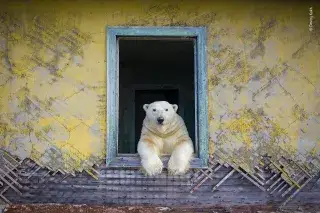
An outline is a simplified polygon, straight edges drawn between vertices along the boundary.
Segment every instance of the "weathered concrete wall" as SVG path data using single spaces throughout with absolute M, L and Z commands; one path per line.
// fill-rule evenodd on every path
M 99 162 L 105 157 L 106 57 L 105 26 L 208 26 L 208 59 L 209 97 L 210 153 L 217 152 L 221 158 L 241 166 L 247 171 L 252 171 L 260 156 L 268 153 L 276 162 L 282 155 L 306 167 L 315 174 L 319 168 L 320 138 L 320 72 L 319 21 L 314 20 L 313 32 L 309 31 L 309 6 L 317 7 L 316 3 L 308 4 L 268 2 L 269 3 L 217 2 L 202 1 L 197 3 L 189 1 L 177 1 L 157 3 L 157 1 L 82 1 L 73 2 L 51 1 L 42 2 L 38 1 L 11 1 L 11 3 L 1 3 L 0 22 L 0 54 L 1 60 L 0 75 L 0 147 L 21 158 L 31 158 L 39 164 L 54 170 L 72 172 L 85 170 L 90 173 L 91 166 Z

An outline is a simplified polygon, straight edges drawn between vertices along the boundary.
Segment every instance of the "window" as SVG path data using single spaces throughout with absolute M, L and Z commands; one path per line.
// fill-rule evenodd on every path
M 107 144 L 107 154 L 106 163 L 108 167 L 140 167 L 140 160 L 136 150 L 145 114 L 143 104 L 159 100 L 164 100 L 179 106 L 178 113 L 184 120 L 191 138 L 194 143 L 195 150 L 194 157 L 191 163 L 191 168 L 207 167 L 208 153 L 207 80 L 206 63 L 206 41 L 205 28 L 177 27 L 109 27 L 107 31 Z M 169 156 L 162 156 L 165 166 Z
M 133 154 L 137 152 L 137 145 L 140 135 L 142 127 L 142 123 L 146 113 L 143 109 L 143 105 L 147 103 L 151 103 L 158 100 L 165 100 L 172 104 L 179 104 L 178 113 L 183 117 L 191 137 L 194 141 L 195 120 L 194 81 L 194 39 L 155 38 L 157 39 L 136 37 L 132 38 L 128 37 L 119 38 L 119 120 L 118 143 L 118 154 Z

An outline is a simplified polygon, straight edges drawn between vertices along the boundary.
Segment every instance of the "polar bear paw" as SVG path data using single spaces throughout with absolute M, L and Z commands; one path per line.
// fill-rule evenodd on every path
M 163 164 L 160 158 L 158 157 L 153 157 L 155 158 L 151 158 L 144 160 L 141 161 L 142 165 L 142 166 L 144 170 L 147 175 L 152 176 L 157 175 L 161 173 L 163 169 Z
M 174 158 L 170 158 L 169 162 L 168 163 L 168 168 L 169 174 L 174 175 L 182 175 L 186 173 L 188 171 L 189 167 L 189 162 L 183 162 L 185 161 L 177 162 L 179 161 L 172 159 Z

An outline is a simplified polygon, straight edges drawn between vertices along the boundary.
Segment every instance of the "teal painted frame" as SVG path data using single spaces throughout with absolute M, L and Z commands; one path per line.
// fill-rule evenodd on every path
M 196 38 L 195 47 L 195 101 L 195 128 L 196 126 L 195 133 L 196 143 L 198 147 L 198 156 L 191 161 L 191 168 L 207 168 L 209 155 L 208 150 L 209 137 L 208 136 L 208 91 L 207 68 L 206 54 L 207 44 L 207 31 L 206 27 L 106 27 L 107 35 L 106 39 L 107 47 L 106 52 L 107 56 L 107 129 L 106 140 L 107 144 L 106 151 L 106 166 L 111 167 L 140 167 L 140 161 L 137 155 L 128 154 L 126 155 L 117 155 L 118 138 L 119 102 L 119 67 L 118 58 L 119 54 L 118 47 L 118 37 L 159 37 L 159 39 L 167 37 L 180 39 L 191 37 Z M 168 156 L 164 156 L 163 159 L 165 168 L 168 160 Z

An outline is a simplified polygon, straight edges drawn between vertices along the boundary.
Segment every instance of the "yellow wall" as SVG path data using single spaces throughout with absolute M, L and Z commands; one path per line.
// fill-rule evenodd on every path
M 13 1 L 2 4 L 0 11 L 0 54 L 1 58 L 0 77 L 0 129 L 1 133 L 0 146 L 23 159 L 29 157 L 41 165 L 51 169 L 74 173 L 75 171 L 90 170 L 91 166 L 105 157 L 106 59 L 105 26 L 208 26 L 208 61 L 209 97 L 210 153 L 217 151 L 221 158 L 238 164 L 250 172 L 260 155 L 267 153 L 275 159 L 284 156 L 309 166 L 319 166 L 320 139 L 320 68 L 319 25 L 309 32 L 309 4 L 285 3 L 281 5 L 276 2 L 261 3 L 243 2 L 183 1 L 98 1 Z M 314 9 L 319 5 L 312 4 Z

